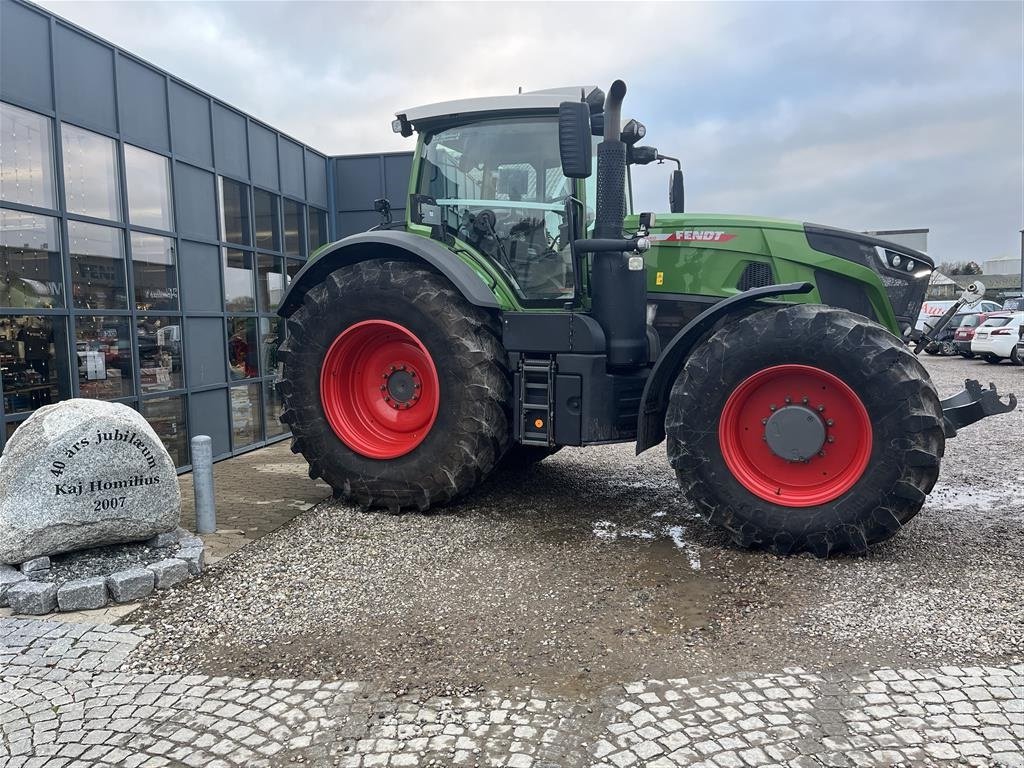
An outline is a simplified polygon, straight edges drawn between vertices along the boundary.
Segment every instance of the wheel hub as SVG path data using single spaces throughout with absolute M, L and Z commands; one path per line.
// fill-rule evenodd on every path
M 764 429 L 765 439 L 772 452 L 777 456 L 788 461 L 805 461 L 819 453 L 826 441 L 826 431 L 825 424 L 815 411 L 802 405 L 787 405 L 775 411 L 768 419 Z
M 407 370 L 403 367 L 386 374 L 387 378 L 385 390 L 394 408 L 409 407 L 419 398 L 417 391 L 420 386 L 417 382 L 417 376 L 414 370 Z

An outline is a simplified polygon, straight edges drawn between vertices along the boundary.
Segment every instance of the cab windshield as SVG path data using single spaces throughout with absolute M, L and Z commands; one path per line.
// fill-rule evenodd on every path
M 572 261 L 566 237 L 560 237 L 565 213 L 565 198 L 572 194 L 572 182 L 562 175 L 559 155 L 557 117 L 496 119 L 448 129 L 424 136 L 417 192 L 435 199 L 442 210 L 442 220 L 447 230 L 496 262 L 526 301 L 550 301 L 573 297 Z

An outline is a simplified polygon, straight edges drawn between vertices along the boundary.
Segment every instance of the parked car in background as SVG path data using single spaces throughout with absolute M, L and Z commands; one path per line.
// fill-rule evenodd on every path
M 1024 312 L 1001 312 L 993 314 L 978 327 L 971 342 L 971 351 L 982 358 L 987 362 L 997 364 L 1003 359 L 1009 359 L 1016 364 L 1021 364 L 1022 359 L 1017 344 L 1020 338 L 1020 329 L 1024 321 Z
M 917 330 L 923 331 L 935 324 L 948 309 L 956 303 L 954 300 L 940 300 L 936 301 L 926 301 L 922 306 L 915 326 Z M 999 303 L 989 300 L 983 300 L 972 306 L 964 308 L 970 313 L 988 313 L 1001 311 L 1002 307 Z
M 956 355 L 959 351 L 956 340 L 956 334 L 965 321 L 976 316 L 976 312 L 953 315 L 947 325 L 942 328 L 934 337 L 934 341 L 926 346 L 924 350 L 927 354 L 949 356 Z
M 956 328 L 954 335 L 954 342 L 956 346 L 956 351 L 962 356 L 967 359 L 971 359 L 975 356 L 971 349 L 971 342 L 974 336 L 976 328 L 984 322 L 989 317 L 991 313 L 981 312 L 975 312 L 965 316 Z
M 1016 296 L 1014 297 L 1008 297 L 1003 304 L 1002 309 L 1008 311 L 1020 311 L 1024 310 L 1024 297 L 1020 296 Z
M 1021 365 L 1024 360 L 1024 324 L 1022 324 L 1018 329 L 1018 340 L 1016 346 L 1017 360 L 1017 364 Z

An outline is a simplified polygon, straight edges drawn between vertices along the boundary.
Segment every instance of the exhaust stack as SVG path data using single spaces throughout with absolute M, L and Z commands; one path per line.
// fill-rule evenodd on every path
M 646 364 L 648 355 L 646 331 L 646 269 L 629 270 L 626 255 L 620 252 L 595 252 L 592 273 L 592 313 L 606 332 L 608 365 L 613 368 L 629 368 Z M 624 81 L 617 80 L 612 84 L 604 105 L 603 141 L 597 146 L 597 196 L 595 214 L 594 238 L 622 238 L 623 221 L 626 214 L 625 178 L 626 174 L 626 145 L 621 139 L 621 105 L 627 90 Z

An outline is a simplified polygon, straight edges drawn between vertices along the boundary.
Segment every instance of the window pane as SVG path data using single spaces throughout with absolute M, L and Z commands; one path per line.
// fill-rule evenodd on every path
M 246 245 L 250 245 L 249 230 L 249 213 L 247 187 L 241 184 L 218 176 L 221 202 L 221 219 L 220 226 L 221 240 Z
M 132 224 L 166 230 L 172 230 L 172 195 L 170 177 L 169 161 L 166 157 L 125 144 L 125 168 L 127 185 L 129 220 Z
M 276 389 L 276 381 L 265 381 L 264 386 L 264 404 L 266 437 L 267 439 L 287 433 L 290 429 L 279 420 L 283 410 L 283 401 Z
M 63 305 L 59 230 L 57 220 L 50 217 L 2 209 L 0 213 L 0 307 L 38 307 L 51 308 Z
M 228 317 L 227 322 L 228 336 L 227 345 L 231 380 L 241 380 L 259 376 L 258 361 L 259 352 L 256 317 Z
M 260 312 L 274 312 L 279 305 L 286 286 L 283 268 L 283 258 L 261 254 L 257 256 L 259 306 Z
M 30 411 L 70 396 L 70 380 L 67 359 L 67 333 L 64 319 L 34 316 L 0 317 L 0 388 L 3 392 L 4 412 L 8 414 Z
M 73 303 L 76 308 L 95 309 L 127 309 L 127 300 L 125 280 L 125 256 L 122 230 L 114 228 L 69 220 L 69 250 L 71 261 L 71 276 Z
M 139 349 L 140 387 L 142 393 L 165 391 L 183 388 L 182 365 L 181 326 L 179 317 L 139 317 L 137 321 L 137 340 Z
M 76 320 L 76 349 L 80 396 L 86 398 L 111 399 L 134 395 L 131 342 L 129 320 L 123 317 L 78 316 Z
M 62 124 L 64 179 L 67 211 L 104 219 L 121 221 L 121 203 L 118 179 L 118 166 L 115 140 L 66 124 Z
M 272 376 L 276 379 L 281 377 L 283 367 L 278 358 L 278 351 L 281 344 L 284 340 L 285 322 L 283 318 L 273 317 L 275 318 L 260 318 L 259 322 L 260 332 L 260 349 L 261 371 L 263 376 Z
M 48 208 L 56 209 L 53 140 L 50 118 L 6 104 L 0 104 L 0 198 L 6 201 Z
M 301 270 L 304 265 L 304 262 L 293 259 L 286 259 L 286 287 L 291 284 L 291 282 Z
M 308 213 L 309 253 L 312 254 L 315 250 L 328 242 L 327 223 L 326 212 L 309 207 Z
M 189 460 L 187 423 L 184 396 L 155 398 L 142 401 L 140 411 L 160 438 L 177 467 L 185 466 Z
M 154 310 L 177 310 L 179 306 L 175 241 L 171 238 L 134 232 L 131 235 L 132 263 L 136 308 L 141 311 Z
M 224 293 L 225 309 L 230 312 L 255 311 L 253 254 L 233 249 L 223 249 L 224 275 Z
M 280 222 L 278 208 L 278 200 L 277 196 L 263 190 L 253 189 L 256 247 L 269 250 L 280 250 Z
M 303 233 L 302 222 L 302 204 L 286 199 L 283 201 L 284 217 L 284 233 L 285 237 L 284 246 L 285 253 L 290 256 L 303 257 L 302 246 Z
M 262 412 L 260 398 L 261 384 L 253 384 L 229 388 L 231 407 L 232 435 L 232 449 L 242 448 L 262 440 Z

